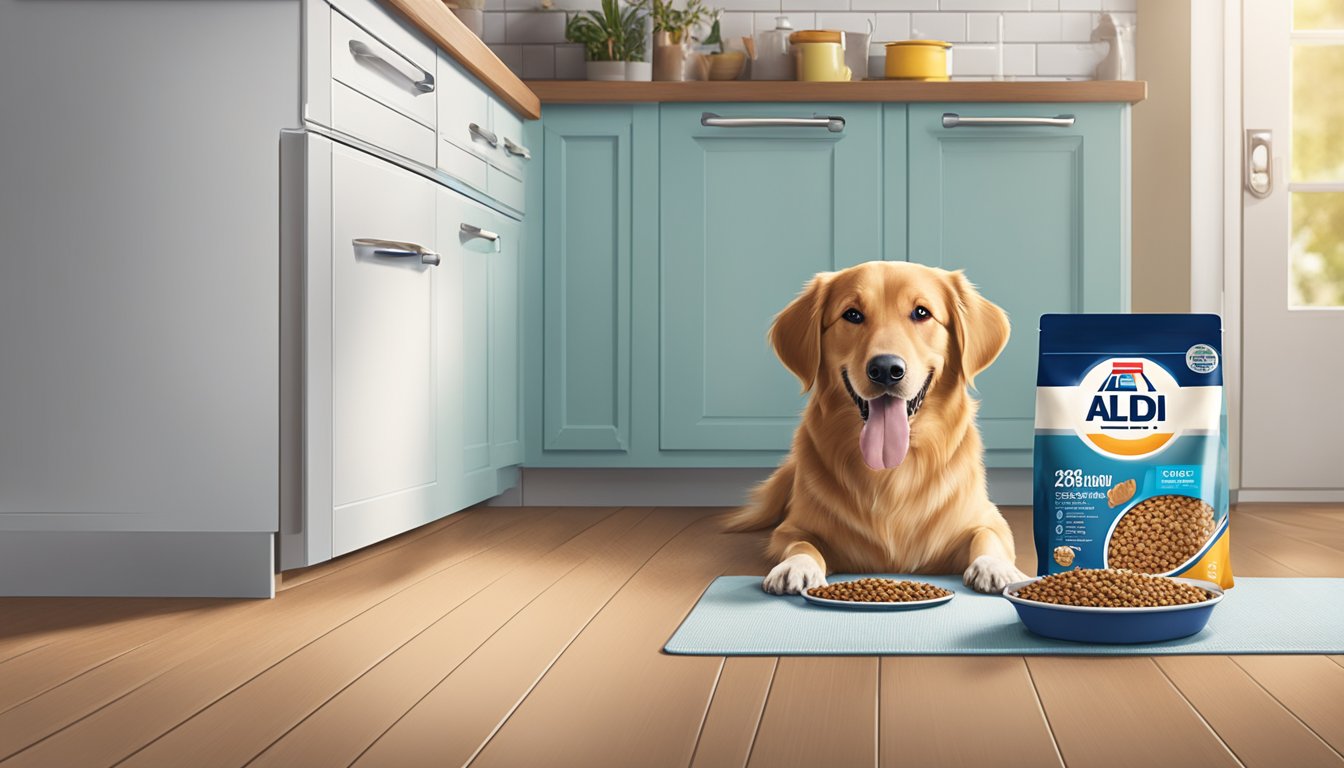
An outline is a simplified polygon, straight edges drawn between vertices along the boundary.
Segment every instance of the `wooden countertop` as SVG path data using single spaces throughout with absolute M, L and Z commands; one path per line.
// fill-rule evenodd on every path
M 746 81 L 648 82 L 613 82 L 535 80 L 525 83 L 544 103 L 687 102 L 798 102 L 820 101 L 841 102 L 1119 102 L 1136 103 L 1146 98 L 1147 83 L 1143 81 L 1120 81 L 982 82 L 978 81 L 922 82 L 872 80 L 843 82 Z M 389 0 L 393 2 L 407 2 L 411 0 Z
M 415 25 L 440 47 L 480 80 L 505 103 L 524 118 L 537 120 L 540 116 L 541 104 L 536 94 L 515 74 L 439 0 L 381 0 L 385 5 L 391 7 Z

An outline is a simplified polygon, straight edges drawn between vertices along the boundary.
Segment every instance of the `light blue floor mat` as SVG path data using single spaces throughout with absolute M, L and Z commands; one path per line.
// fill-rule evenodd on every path
M 1201 633 L 1185 638 L 1151 645 L 1094 645 L 1047 639 L 1028 632 L 1021 624 L 1011 603 L 1002 597 L 977 594 L 962 585 L 959 576 L 887 576 L 929 582 L 956 592 L 958 596 L 942 607 L 896 612 L 852 611 L 811 605 L 798 596 L 772 596 L 761 591 L 761 576 L 723 576 L 713 581 L 665 647 L 667 653 L 695 655 L 1129 655 L 1212 654 L 1336 654 L 1344 652 L 1344 579 L 1312 578 L 1238 578 Z M 829 578 L 832 582 L 856 577 L 839 575 Z

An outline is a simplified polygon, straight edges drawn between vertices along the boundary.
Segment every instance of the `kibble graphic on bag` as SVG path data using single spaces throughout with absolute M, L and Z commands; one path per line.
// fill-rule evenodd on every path
M 1215 315 L 1042 315 L 1035 423 L 1034 528 L 1039 574 L 1106 568 L 1194 578 L 1232 587 L 1229 562 L 1226 434 L 1221 365 L 1221 319 Z

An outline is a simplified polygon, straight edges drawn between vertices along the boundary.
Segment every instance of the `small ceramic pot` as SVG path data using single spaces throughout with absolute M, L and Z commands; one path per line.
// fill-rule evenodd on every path
M 587 61 L 586 66 L 587 79 L 591 81 L 624 81 L 626 77 L 627 62 L 619 61 Z
M 652 81 L 652 63 L 643 61 L 629 61 L 625 63 L 626 65 L 626 74 L 625 79 L 628 81 Z

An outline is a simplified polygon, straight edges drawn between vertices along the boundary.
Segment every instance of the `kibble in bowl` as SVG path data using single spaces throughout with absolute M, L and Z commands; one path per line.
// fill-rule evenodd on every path
M 1002 593 L 1014 606 L 1023 624 L 1033 633 L 1052 638 L 1082 642 L 1124 644 L 1161 642 L 1195 634 L 1204 628 L 1214 607 L 1222 600 L 1223 591 L 1214 584 L 1190 579 L 1153 576 L 1124 570 L 1078 569 L 1010 585 Z
M 952 599 L 955 593 L 932 584 L 923 582 L 866 577 L 847 581 L 836 581 L 824 586 L 810 588 L 803 593 L 803 597 L 810 602 L 822 605 L 858 609 L 890 609 L 897 610 L 919 608 L 942 604 Z

